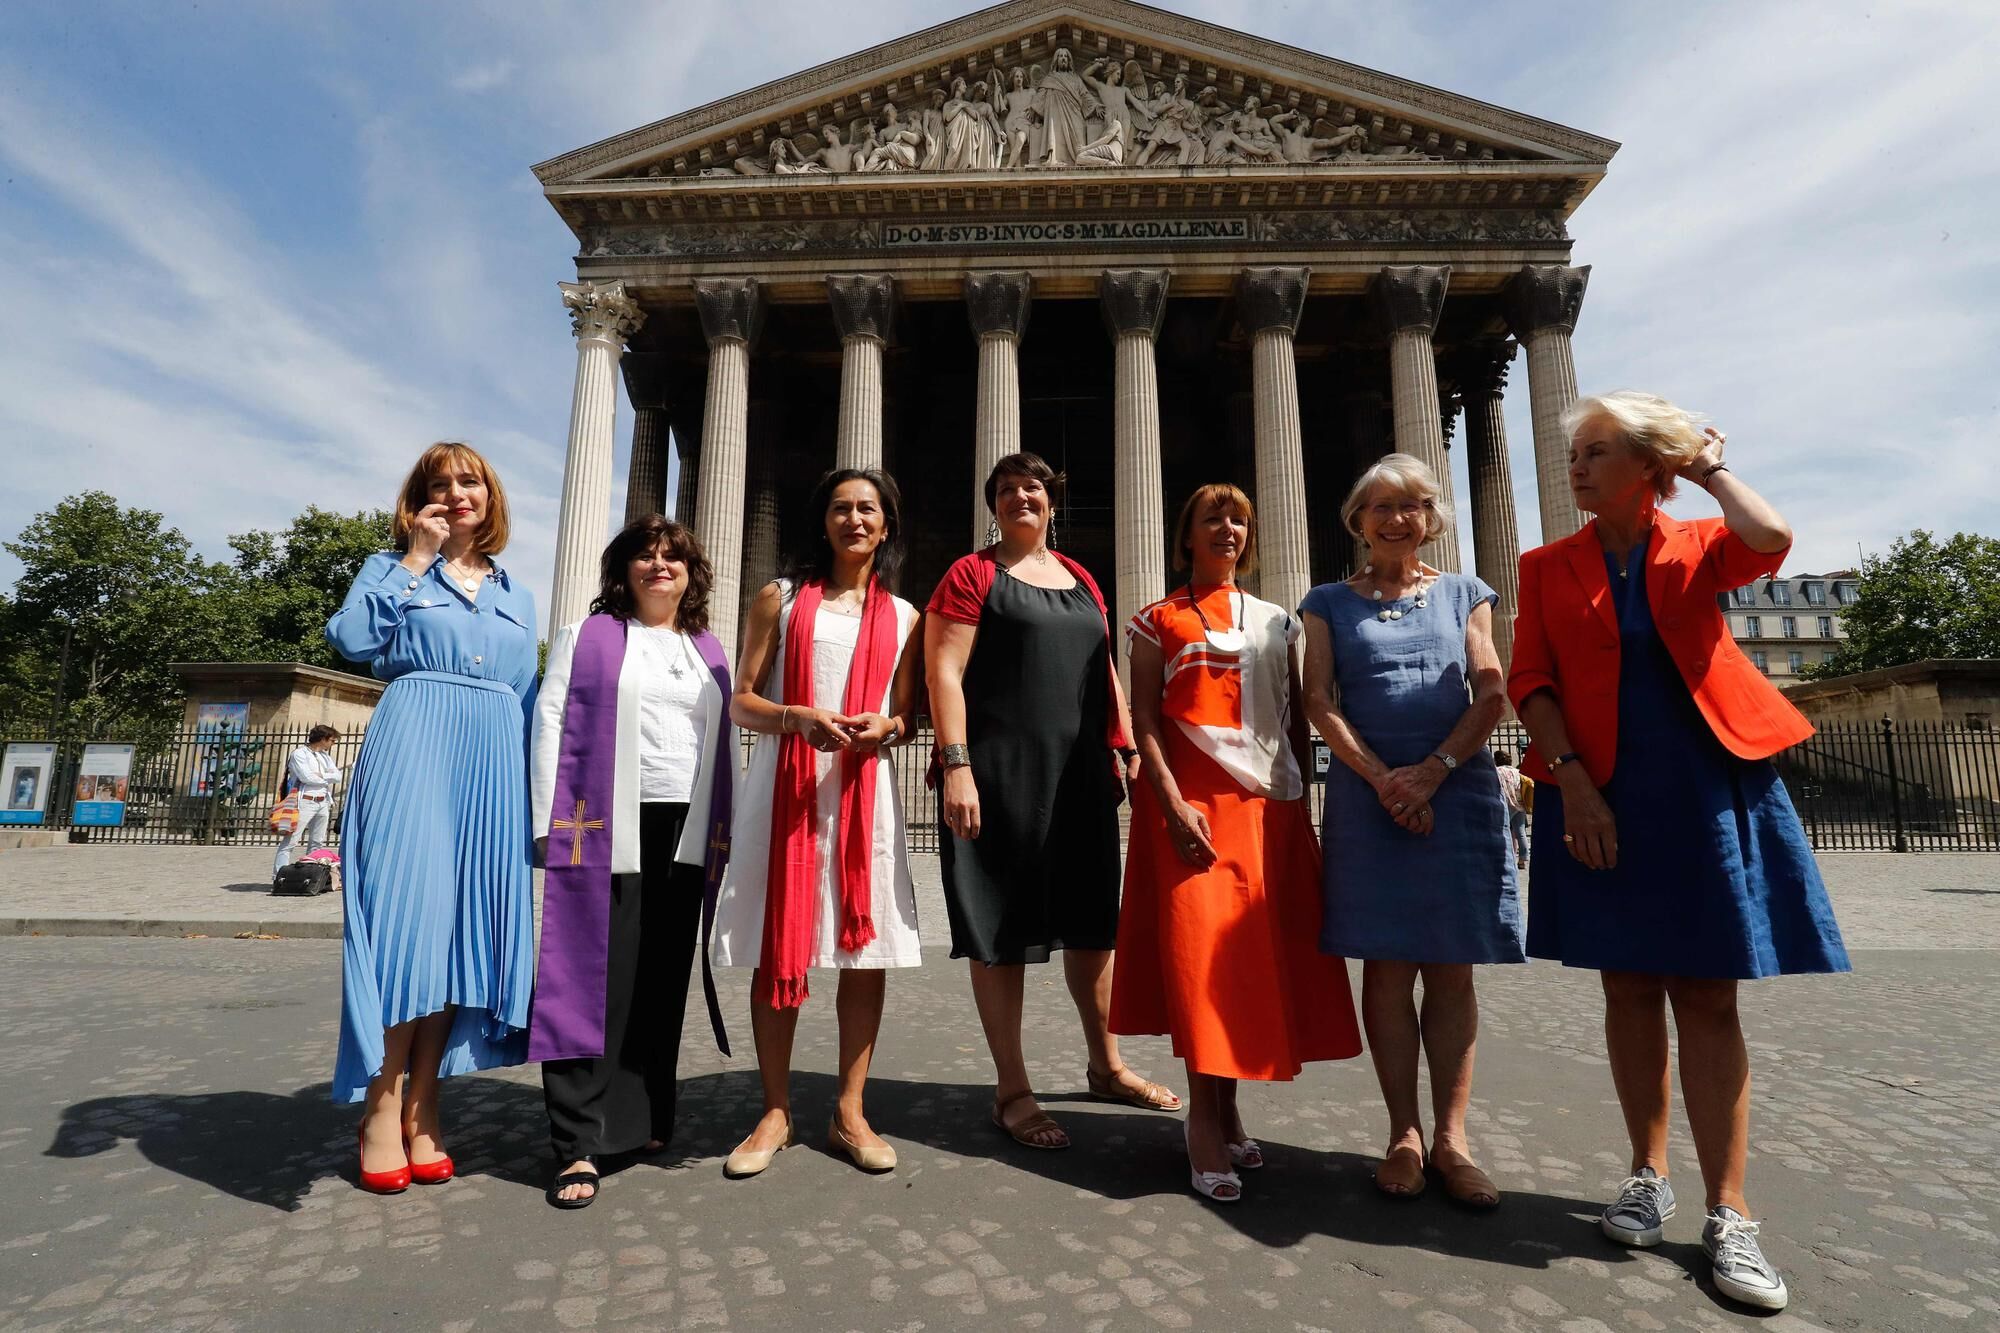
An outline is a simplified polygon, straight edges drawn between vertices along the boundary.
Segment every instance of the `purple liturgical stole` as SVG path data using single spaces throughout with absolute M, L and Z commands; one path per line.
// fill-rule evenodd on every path
M 612 615 L 590 616 L 579 630 L 564 709 L 547 850 L 539 965 L 530 1024 L 529 1059 L 534 1062 L 603 1056 L 613 827 L 623 813 L 614 807 L 619 682 L 626 646 L 626 623 Z M 702 757 L 710 784 L 702 929 L 703 980 L 710 1018 L 720 1049 L 730 1053 L 706 950 L 717 892 L 728 857 L 732 786 L 733 729 L 725 713 L 731 685 L 720 642 L 705 632 L 694 637 L 695 646 L 714 677 L 724 700 L 716 753 Z

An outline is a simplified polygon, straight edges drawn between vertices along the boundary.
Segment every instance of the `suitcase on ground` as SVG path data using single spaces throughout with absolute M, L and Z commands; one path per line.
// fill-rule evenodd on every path
M 277 873 L 273 881 L 272 894 L 276 896 L 317 896 L 333 890 L 332 869 L 326 862 L 315 860 L 300 860 L 287 865 Z

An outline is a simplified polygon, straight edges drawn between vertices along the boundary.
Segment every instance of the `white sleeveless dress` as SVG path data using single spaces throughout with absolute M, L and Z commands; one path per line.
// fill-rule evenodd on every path
M 876 779 L 871 908 L 877 937 L 857 953 L 840 951 L 835 869 L 837 859 L 839 786 L 836 754 L 817 754 L 819 874 L 818 914 L 811 968 L 891 968 L 920 966 L 921 951 L 903 815 L 894 765 L 899 751 L 883 749 Z M 716 967 L 756 967 L 762 962 L 773 800 L 780 736 L 757 736 L 734 810 L 730 860 L 719 890 L 711 937 L 711 959 Z M 862 620 L 820 608 L 814 625 L 813 706 L 840 711 Z M 792 588 L 786 583 L 780 619 L 780 641 L 762 695 L 776 703 L 800 703 L 782 698 L 787 645 L 782 634 L 791 614 Z M 918 613 L 911 603 L 895 597 L 898 643 L 906 644 Z M 894 674 L 876 711 L 889 712 Z

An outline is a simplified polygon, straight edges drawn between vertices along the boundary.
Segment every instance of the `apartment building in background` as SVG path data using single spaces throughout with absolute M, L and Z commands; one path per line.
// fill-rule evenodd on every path
M 1779 684 L 1799 679 L 1805 666 L 1816 666 L 1830 659 L 1845 637 L 1841 614 L 1856 598 L 1856 576 L 1853 570 L 1841 570 L 1823 574 L 1798 574 L 1761 579 L 1721 595 L 1720 600 L 1733 638 L 1757 667 Z

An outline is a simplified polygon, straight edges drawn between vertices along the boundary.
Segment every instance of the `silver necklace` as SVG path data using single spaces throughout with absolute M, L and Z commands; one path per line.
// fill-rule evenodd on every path
M 1412 610 L 1423 609 L 1428 605 L 1427 592 L 1436 582 L 1438 575 L 1428 570 L 1420 563 L 1418 584 L 1415 590 Z M 1377 621 L 1386 622 L 1400 620 L 1410 613 L 1400 608 L 1385 606 L 1376 612 Z M 1372 592 L 1372 599 L 1380 603 L 1384 598 L 1384 591 L 1377 583 Z M 1371 584 L 1375 583 L 1373 563 L 1364 567 L 1363 574 L 1369 577 Z
M 1247 609 L 1247 599 L 1239 587 L 1232 589 L 1237 593 L 1238 605 L 1233 625 L 1221 631 L 1213 629 L 1199 604 L 1191 582 L 1187 587 L 1190 604 L 1203 628 L 1205 640 L 1218 650 L 1229 652 L 1239 651 L 1244 647 L 1245 637 L 1242 629 Z
M 484 573 L 473 571 L 468 567 L 462 566 L 455 560 L 447 558 L 444 563 L 448 574 L 468 595 L 475 593 L 485 578 Z

